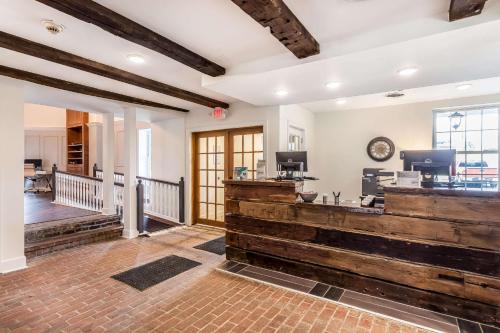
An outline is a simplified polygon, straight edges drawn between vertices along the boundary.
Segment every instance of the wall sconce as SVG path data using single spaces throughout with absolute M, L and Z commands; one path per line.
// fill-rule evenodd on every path
M 456 111 L 457 112 L 455 112 L 449 116 L 451 122 L 451 126 L 452 126 L 454 130 L 457 130 L 461 125 L 464 115 Z

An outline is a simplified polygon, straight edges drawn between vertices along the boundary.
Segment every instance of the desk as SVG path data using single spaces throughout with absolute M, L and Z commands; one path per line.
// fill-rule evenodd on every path
M 302 182 L 258 182 L 225 180 L 227 259 L 243 262 L 307 278 L 348 289 L 492 325 L 500 325 L 500 193 L 490 193 L 424 189 L 410 190 L 396 188 L 386 189 L 386 208 L 367 208 L 352 204 L 299 203 L 296 196 L 302 187 Z
M 26 179 L 30 180 L 33 184 L 31 188 L 25 189 L 25 192 L 29 191 L 32 192 L 38 192 L 42 191 L 44 192 L 48 192 L 52 191 L 51 180 L 52 182 L 52 176 L 51 172 L 45 171 L 35 171 L 34 173 L 30 170 L 25 168 L 25 172 L 24 177 L 26 183 Z M 43 186 L 35 186 L 40 182 Z

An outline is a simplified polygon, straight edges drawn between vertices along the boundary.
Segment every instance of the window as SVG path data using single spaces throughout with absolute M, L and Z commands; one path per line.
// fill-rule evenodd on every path
M 489 107 L 439 111 L 434 111 L 434 130 L 433 143 L 434 149 L 457 149 L 456 167 L 457 175 L 455 183 L 468 189 L 483 190 L 497 190 L 499 174 L 499 117 L 499 108 Z
M 138 175 L 142 177 L 147 177 L 147 178 L 151 177 L 151 129 L 140 129 L 138 132 Z

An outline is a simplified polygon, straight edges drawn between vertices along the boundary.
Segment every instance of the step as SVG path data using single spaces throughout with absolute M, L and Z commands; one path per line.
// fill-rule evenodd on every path
M 61 220 L 25 225 L 25 255 L 29 258 L 81 245 L 118 238 L 121 236 L 123 227 L 120 221 L 120 217 L 116 215 L 94 215 Z
M 120 225 L 120 218 L 116 215 L 93 215 L 91 216 L 86 216 L 60 220 L 31 224 L 25 226 L 25 243 L 28 244 L 35 242 L 42 241 L 49 238 L 72 234 L 83 231 L 98 229 L 112 225 Z
M 112 225 L 101 228 L 86 231 L 82 231 L 71 234 L 67 234 L 49 238 L 43 240 L 25 244 L 25 254 L 27 258 L 30 258 L 61 250 L 92 243 L 119 238 L 122 236 L 123 225 Z

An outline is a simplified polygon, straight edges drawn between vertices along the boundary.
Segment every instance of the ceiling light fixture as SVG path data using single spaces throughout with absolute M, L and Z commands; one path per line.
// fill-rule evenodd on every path
M 414 75 L 418 70 L 418 68 L 414 67 L 407 67 L 409 68 L 404 68 L 399 70 L 398 73 L 401 77 L 402 76 L 406 77 Z
M 472 86 L 472 84 L 468 83 L 464 84 L 461 84 L 456 87 L 456 89 L 462 91 L 470 89 Z
M 462 122 L 462 120 L 465 116 L 465 115 L 457 111 L 450 115 L 449 114 L 449 118 L 451 122 L 452 127 L 456 130 L 461 126 Z
M 48 32 L 54 35 L 56 35 L 60 33 L 64 30 L 64 26 L 59 24 L 57 24 L 52 20 L 41 20 L 42 24 Z
M 276 95 L 282 97 L 288 95 L 288 91 L 281 89 L 282 90 L 277 90 L 276 93 Z
M 338 99 L 336 101 L 337 106 L 338 105 L 343 105 L 347 103 L 347 100 L 342 98 Z
M 389 98 L 395 98 L 404 97 L 405 95 L 405 93 L 401 90 L 397 91 L 395 91 L 387 93 L 385 96 Z
M 324 85 L 329 89 L 338 89 L 336 88 L 340 87 L 341 83 L 339 82 L 331 81 L 333 82 L 328 82 Z
M 143 56 L 139 54 L 129 54 L 128 53 L 127 58 L 130 62 L 132 62 L 136 64 L 141 64 L 145 62 L 145 60 Z

